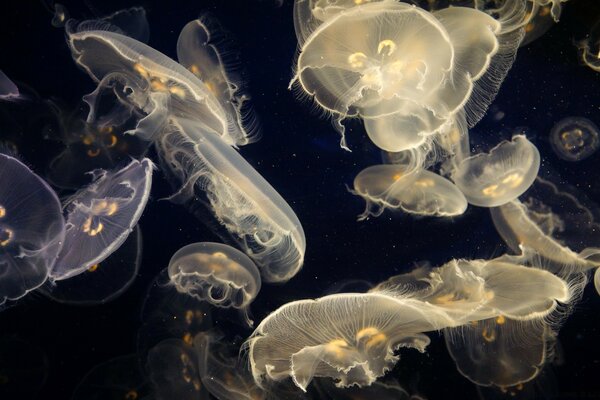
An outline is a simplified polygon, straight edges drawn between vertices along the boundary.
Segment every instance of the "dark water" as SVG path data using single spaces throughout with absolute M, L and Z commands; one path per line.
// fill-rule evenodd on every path
M 254 0 L 178 1 L 64 1 L 70 14 L 78 19 L 95 18 L 136 4 L 145 7 L 151 30 L 150 46 L 175 59 L 175 46 L 180 28 L 203 12 L 210 11 L 235 38 L 263 136 L 259 142 L 242 148 L 241 153 L 291 205 L 302 223 L 308 240 L 305 264 L 300 273 L 285 286 L 264 285 L 252 308 L 256 322 L 287 301 L 320 296 L 333 284 L 349 278 L 377 282 L 397 273 L 410 270 L 415 262 L 426 261 L 438 266 L 452 258 L 489 258 L 503 253 L 505 248 L 493 226 L 487 209 L 472 207 L 462 216 L 451 220 L 421 219 L 386 213 L 378 218 L 356 223 L 356 217 L 363 209 L 362 201 L 345 190 L 359 171 L 380 161 L 379 153 L 366 137 L 360 124 L 351 124 L 348 139 L 352 153 L 341 150 L 333 127 L 287 89 L 296 45 L 290 1 L 279 7 L 275 2 Z M 118 356 L 135 353 L 141 310 L 148 286 L 180 246 L 197 241 L 220 241 L 210 230 L 181 207 L 159 199 L 171 191 L 161 173 L 156 173 L 151 198 L 140 222 L 143 239 L 142 263 L 136 281 L 119 299 L 104 305 L 85 307 L 62 305 L 34 292 L 0 314 L 0 336 L 18 338 L 32 349 L 19 357 L 24 365 L 34 364 L 20 395 L 10 394 L 1 399 L 68 399 L 83 377 L 93 366 Z M 570 0 L 565 6 L 561 21 L 544 36 L 518 51 L 517 59 L 491 109 L 506 113 L 500 122 L 488 116 L 470 132 L 474 141 L 495 143 L 519 127 L 526 127 L 528 136 L 539 149 L 543 159 L 542 172 L 575 186 L 600 205 L 600 153 L 578 163 L 563 162 L 553 152 L 547 137 L 553 125 L 566 116 L 584 116 L 600 124 L 600 74 L 580 64 L 574 41 L 583 39 L 600 17 L 600 2 L 593 0 Z M 40 1 L 4 1 L 0 13 L 0 67 L 10 78 L 35 90 L 39 99 L 56 99 L 71 107 L 95 88 L 89 77 L 75 66 L 65 41 L 64 30 L 50 26 L 51 14 Z M 559 399 L 600 398 L 600 319 L 600 299 L 589 284 L 583 298 L 558 334 L 560 359 L 549 366 L 548 379 Z M 440 337 L 432 333 L 432 343 L 425 354 L 406 354 L 392 374 L 410 391 L 429 399 L 477 398 L 476 387 L 459 374 Z M 61 150 L 59 143 L 44 141 L 44 112 L 35 109 L 23 117 L 13 103 L 7 109 L 11 130 L 0 125 L 0 140 L 14 141 L 21 156 L 39 174 L 44 176 L 49 159 Z M 243 337 L 251 332 L 237 328 Z

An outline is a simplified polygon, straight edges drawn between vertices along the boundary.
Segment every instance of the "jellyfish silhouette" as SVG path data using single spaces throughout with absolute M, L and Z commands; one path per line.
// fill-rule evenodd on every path
M 7 300 L 16 300 L 42 285 L 46 280 L 50 271 L 54 266 L 65 237 L 65 224 L 63 219 L 59 200 L 53 190 L 40 178 L 16 158 L 0 153 L 0 225 L 0 305 Z
M 154 165 L 148 158 L 141 161 L 134 160 L 120 170 L 112 171 L 98 170 L 94 171 L 94 182 L 74 194 L 64 205 L 66 224 L 65 244 L 50 274 L 53 280 L 58 281 L 83 273 L 93 266 L 102 262 L 122 245 L 133 230 L 142 214 L 149 196 Z
M 574 162 L 583 160 L 594 154 L 600 146 L 599 129 L 592 121 L 582 117 L 569 117 L 558 122 L 552 129 L 550 133 L 550 141 L 552 148 L 557 156 L 562 160 Z

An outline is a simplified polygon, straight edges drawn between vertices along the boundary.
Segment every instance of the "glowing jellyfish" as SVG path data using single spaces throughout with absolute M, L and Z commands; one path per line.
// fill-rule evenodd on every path
M 114 399 L 131 400 L 146 399 L 151 393 L 147 380 L 143 375 L 139 367 L 136 354 L 117 357 L 96 366 L 86 374 L 82 380 L 75 389 L 72 398 L 74 400 L 101 400 Z
M 496 207 L 515 199 L 526 191 L 535 180 L 540 166 L 540 156 L 537 148 L 522 135 L 515 135 L 511 141 L 503 141 L 495 147 L 488 153 L 481 153 L 467 158 L 461 162 L 451 176 L 458 187 L 464 194 L 469 203 L 475 205 L 483 207 Z
M 20 96 L 18 87 L 7 77 L 5 73 L 0 70 L 0 100 L 12 100 L 16 99 Z
M 42 290 L 49 297 L 58 302 L 67 304 L 86 305 L 104 304 L 117 298 L 127 290 L 133 283 L 138 274 L 142 256 L 142 236 L 139 224 L 127 238 L 123 245 L 103 261 L 90 267 L 84 272 L 70 278 L 54 282 L 48 282 Z
M 555 124 L 550 133 L 550 143 L 556 155 L 561 159 L 573 162 L 580 161 L 589 157 L 597 151 L 600 146 L 599 129 L 592 121 L 582 117 L 570 117 L 562 120 Z
M 581 60 L 586 65 L 590 68 L 595 71 L 600 72 L 600 22 L 594 25 L 591 30 L 587 38 L 578 43 L 577 47 L 579 48 Z
M 450 181 L 434 173 L 422 169 L 414 171 L 407 170 L 405 165 L 377 165 L 366 168 L 357 175 L 354 181 L 354 188 L 353 193 L 366 200 L 366 210 L 359 216 L 359 220 L 374 216 L 379 216 L 386 209 L 398 209 L 412 214 L 432 216 L 454 216 L 463 214 L 467 207 L 467 201 L 461 191 Z
M 20 337 L 12 335 L 4 335 L 0 337 L 0 396 L 4 399 L 35 398 L 40 396 L 45 385 L 49 374 L 49 360 L 43 349 L 34 343 L 29 342 Z M 8 329 L 5 325 L 4 329 Z
M 284 282 L 292 278 L 300 269 L 303 263 L 306 244 L 303 229 L 296 215 L 286 202 L 256 170 L 242 158 L 236 150 L 229 146 L 216 135 L 206 134 L 194 120 L 173 120 L 168 130 L 159 139 L 156 144 L 161 160 L 161 167 L 172 174 L 182 187 L 170 198 L 174 201 L 184 203 L 196 198 L 206 198 L 211 210 L 220 224 L 228 230 L 244 251 L 259 267 L 263 280 L 269 282 Z
M 421 332 L 436 330 L 446 326 L 450 326 L 454 323 L 446 314 L 427 303 L 405 299 L 401 300 L 379 294 L 369 293 L 365 294 L 336 294 L 313 300 L 295 301 L 284 305 L 264 319 L 247 342 L 251 370 L 257 385 L 262 386 L 265 380 L 278 381 L 291 377 L 294 383 L 305 392 L 313 377 L 328 377 L 335 379 L 337 387 L 368 386 L 394 366 L 399 358 L 394 352 L 400 348 L 414 348 L 422 352 L 431 340 Z
M 162 131 L 171 115 L 194 119 L 203 131 L 218 135 L 229 145 L 242 145 L 251 141 L 246 132 L 241 130 L 236 119 L 232 117 L 206 85 L 194 74 L 170 58 L 139 41 L 122 33 L 108 30 L 97 30 L 97 23 L 84 22 L 78 25 L 72 24 L 68 25 L 68 40 L 74 59 L 98 84 L 96 91 L 85 98 L 91 107 L 89 118 L 94 120 L 100 93 L 110 87 L 122 103 L 130 105 L 145 115 L 131 132 L 147 140 L 154 140 Z
M 249 306 L 259 292 L 261 284 L 260 273 L 250 258 L 241 252 L 225 244 L 204 242 L 187 245 L 178 250 L 171 258 L 168 269 L 169 276 L 178 291 L 208 302 L 218 307 L 227 308 L 232 307 L 240 310 L 249 326 L 253 324 L 248 315 Z
M 0 306 L 7 300 L 16 300 L 43 284 L 46 280 L 49 272 L 55 263 L 62 246 L 65 235 L 65 225 L 62 215 L 60 203 L 54 191 L 40 178 L 16 158 L 0 153 Z
M 422 144 L 431 136 L 448 128 L 454 115 L 464 109 L 471 126 L 481 118 L 499 86 L 514 57 L 518 41 L 498 42 L 503 30 L 502 24 L 487 14 L 472 8 L 452 7 L 430 13 L 417 7 L 395 1 L 355 2 L 306 1 L 300 0 L 296 2 L 295 20 L 301 48 L 293 81 L 321 107 L 334 116 L 345 147 L 343 120 L 348 117 L 362 117 L 370 139 L 383 150 L 395 152 L 413 148 Z
M 66 217 L 66 229 L 65 244 L 50 274 L 53 279 L 57 281 L 83 273 L 104 260 L 121 246 L 135 227 L 145 207 L 149 196 L 154 165 L 148 158 L 141 161 L 133 160 L 124 168 L 114 171 L 94 170 L 94 182 L 71 197 L 64 206 Z

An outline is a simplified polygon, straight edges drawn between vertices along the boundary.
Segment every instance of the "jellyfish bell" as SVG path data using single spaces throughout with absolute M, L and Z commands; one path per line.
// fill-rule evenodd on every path
M 241 311 L 247 324 L 251 326 L 253 322 L 249 319 L 248 310 L 249 306 L 260 290 L 261 283 L 259 271 L 250 258 L 243 253 L 227 245 L 218 243 L 203 242 L 188 245 L 181 248 L 172 256 L 168 269 L 169 276 L 178 291 L 208 302 L 218 307 L 227 308 L 233 307 Z
M 267 282 L 284 282 L 292 278 L 302 267 L 306 245 L 306 240 L 300 221 L 287 203 L 259 173 L 232 148 L 216 135 L 206 134 L 194 120 L 174 119 L 165 133 L 159 139 L 156 144 L 162 167 L 171 174 L 181 187 L 171 198 L 174 202 L 184 203 L 198 196 L 206 197 L 212 212 L 220 224 L 224 226 L 241 248 L 258 266 L 263 280 Z
M 64 206 L 66 223 L 65 243 L 50 273 L 52 280 L 59 281 L 83 273 L 91 267 L 103 261 L 121 246 L 135 227 L 146 205 L 149 196 L 154 165 L 148 158 L 141 161 L 134 160 L 122 169 L 111 171 L 98 170 L 94 172 L 94 182 L 79 191 L 66 201 Z
M 552 148 L 557 156 L 562 160 L 574 162 L 583 160 L 594 154 L 600 146 L 600 132 L 597 126 L 593 122 L 586 118 L 580 117 L 570 117 L 562 120 L 555 124 L 550 133 L 550 141 Z
M 40 178 L 16 158 L 0 153 L 0 299 L 0 306 L 7 300 L 17 300 L 44 283 L 55 263 L 65 238 L 65 226 L 59 201 L 54 191 Z
M 18 87 L 8 77 L 5 73 L 0 70 L 0 100 L 10 101 L 20 98 L 20 93 Z
M 496 207 L 514 200 L 528 189 L 536 178 L 540 165 L 540 156 L 537 148 L 522 135 L 514 135 L 511 141 L 503 141 L 495 147 L 488 153 L 480 153 L 463 160 L 452 173 L 451 178 L 463 193 L 470 204 L 483 207 Z
M 436 174 L 423 169 L 413 171 L 407 170 L 407 166 L 400 164 L 392 165 L 377 165 L 366 168 L 357 175 L 354 181 L 354 188 L 351 192 L 366 200 L 366 210 L 359 216 L 359 220 L 374 216 L 380 216 L 385 209 L 398 209 L 411 214 L 430 216 L 452 216 L 461 215 L 467 209 L 467 202 L 464 196 L 452 182 Z

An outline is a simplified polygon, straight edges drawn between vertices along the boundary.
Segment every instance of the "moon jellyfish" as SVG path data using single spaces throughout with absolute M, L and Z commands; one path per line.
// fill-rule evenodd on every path
M 53 190 L 40 178 L 16 158 L 0 153 L 0 305 L 6 301 L 19 299 L 45 282 L 51 269 L 55 263 L 62 246 L 65 235 L 65 226 L 59 201 Z
M 43 349 L 34 343 L 31 343 L 19 337 L 11 335 L 3 335 L 0 339 L 0 397 L 4 399 L 35 398 L 40 397 L 49 374 L 49 360 Z
M 194 120 L 177 119 L 172 121 L 168 129 L 159 139 L 156 144 L 161 160 L 161 166 L 173 175 L 183 186 L 170 199 L 176 202 L 185 203 L 198 197 L 207 198 L 211 210 L 220 224 L 227 229 L 245 252 L 259 267 L 263 280 L 269 282 L 284 282 L 292 278 L 300 269 L 303 263 L 306 244 L 303 229 L 296 215 L 285 201 L 260 174 L 233 149 L 216 135 L 206 134 Z
M 555 22 L 558 22 L 560 18 L 562 10 L 562 3 L 563 3 L 569 0 L 528 0 L 533 2 L 535 7 L 536 6 L 546 6 L 550 5 L 551 7 L 551 14 Z
M 50 274 L 53 280 L 59 281 L 82 273 L 104 260 L 121 246 L 135 227 L 146 205 L 151 187 L 153 164 L 148 158 L 141 161 L 133 160 L 125 167 L 116 171 L 94 170 L 94 182 L 87 187 L 80 190 L 67 201 L 64 206 L 66 217 L 66 229 L 65 244 Z
M 570 117 L 562 120 L 555 124 L 550 133 L 550 141 L 552 148 L 557 156 L 562 160 L 574 162 L 583 160 L 589 157 L 597 151 L 600 146 L 599 129 L 592 121 L 582 117 Z
M 84 272 L 69 278 L 55 282 L 48 282 L 42 291 L 57 302 L 76 305 L 88 305 L 103 304 L 114 300 L 127 290 L 133 283 L 138 274 L 142 256 L 142 235 L 139 224 L 127 238 L 123 245 L 102 262 L 93 265 Z
M 465 109 L 470 126 L 474 125 L 483 115 L 511 64 L 518 44 L 518 40 L 499 43 L 503 30 L 502 23 L 482 11 L 464 7 L 445 8 L 431 13 L 417 7 L 394 1 L 359 2 L 353 1 L 332 2 L 297 0 L 295 8 L 295 24 L 301 47 L 293 81 L 322 108 L 333 115 L 345 148 L 343 120 L 349 117 L 361 117 L 371 141 L 384 150 L 395 152 L 418 147 L 431 136 L 448 128 L 455 114 Z
M 451 178 L 463 193 L 470 204 L 483 207 L 496 207 L 514 200 L 529 188 L 537 176 L 540 165 L 540 155 L 536 147 L 523 135 L 514 135 L 511 141 L 503 141 L 495 147 L 488 153 L 481 153 L 464 159 L 452 173 Z
M 531 11 L 531 16 L 525 27 L 525 35 L 519 47 L 523 47 L 539 38 L 547 32 L 556 22 L 551 15 L 551 9 L 550 5 L 534 7 Z
M 7 77 L 5 73 L 0 70 L 0 100 L 8 100 L 8 101 L 19 98 L 20 95 L 18 87 Z
M 262 387 L 267 381 L 278 381 L 291 377 L 294 383 L 305 392 L 313 377 L 329 377 L 335 380 L 338 387 L 369 385 L 395 365 L 399 358 L 394 352 L 400 348 L 413 348 L 423 352 L 431 340 L 421 332 L 436 330 L 454 323 L 444 312 L 427 303 L 410 300 L 400 300 L 380 294 L 369 293 L 365 294 L 336 294 L 313 300 L 295 301 L 284 305 L 263 320 L 247 342 L 251 370 L 256 383 Z
M 366 210 L 359 216 L 359 220 L 374 216 L 380 216 L 385 209 L 398 209 L 411 214 L 434 216 L 455 216 L 464 213 L 467 207 L 467 201 L 461 191 L 450 181 L 434 173 L 422 169 L 414 171 L 409 170 L 403 165 L 377 165 L 366 168 L 357 175 L 354 181 L 354 188 L 351 192 L 363 198 L 366 202 Z
M 590 68 L 595 71 L 600 72 L 600 22 L 597 22 L 592 28 L 587 38 L 578 43 L 577 47 L 579 48 L 580 55 L 582 62 Z
M 260 290 L 261 283 L 259 271 L 249 257 L 237 250 L 225 244 L 204 242 L 191 244 L 181 248 L 172 256 L 168 268 L 169 277 L 179 292 L 205 300 L 215 306 L 225 308 L 233 307 L 241 311 L 247 324 L 251 326 L 253 324 L 248 315 L 248 308 Z

